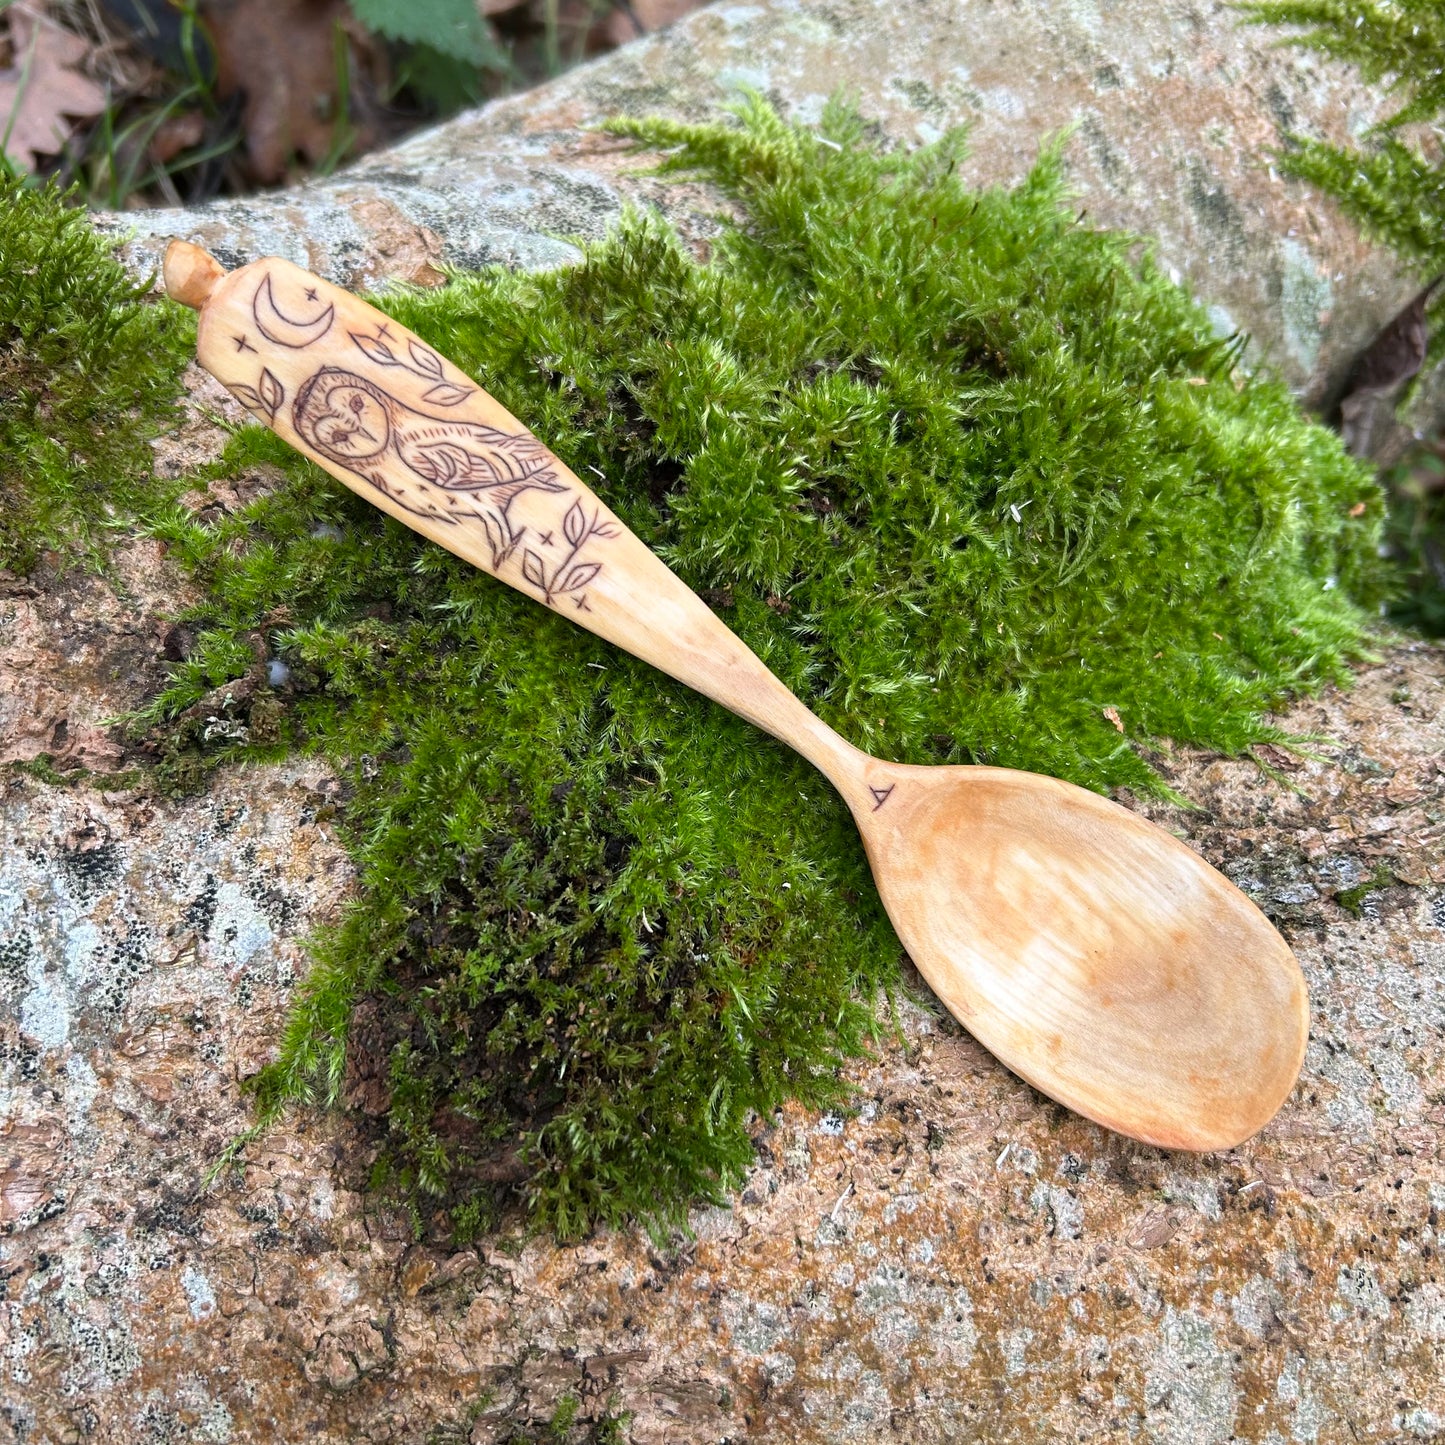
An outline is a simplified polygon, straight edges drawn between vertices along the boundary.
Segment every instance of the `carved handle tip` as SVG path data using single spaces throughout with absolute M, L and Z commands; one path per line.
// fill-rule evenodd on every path
M 163 276 L 166 289 L 170 298 L 199 311 L 205 304 L 215 286 L 226 273 L 220 263 L 202 248 L 182 240 L 176 239 L 169 243 L 163 259 Z

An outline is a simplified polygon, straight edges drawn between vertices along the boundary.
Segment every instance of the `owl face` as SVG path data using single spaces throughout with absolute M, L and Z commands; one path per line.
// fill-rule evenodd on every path
M 295 405 L 295 426 L 301 437 L 327 457 L 351 465 L 374 458 L 388 447 L 391 430 L 390 412 L 382 395 L 372 384 L 351 373 L 328 368 L 321 371 L 303 386 Z

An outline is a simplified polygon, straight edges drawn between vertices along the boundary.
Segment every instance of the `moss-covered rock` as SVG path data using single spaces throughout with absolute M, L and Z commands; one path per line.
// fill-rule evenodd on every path
M 382 304 L 474 374 L 561 453 L 811 705 L 859 746 L 911 762 L 987 761 L 1053 773 L 1093 787 L 1163 788 L 1156 763 L 1174 740 L 1235 752 L 1281 738 L 1264 711 L 1286 692 L 1344 676 L 1378 592 L 1379 491 L 1328 432 L 1303 420 L 1282 384 L 1239 369 L 1239 341 L 1214 335 L 1203 308 L 1154 268 L 1137 238 L 1082 226 L 1068 206 L 1053 150 L 1016 189 L 973 191 L 959 179 L 960 135 L 907 155 L 877 150 L 857 116 L 833 106 L 819 132 L 791 128 L 757 102 L 731 127 L 631 121 L 615 129 L 727 191 L 740 208 L 702 264 L 658 221 L 636 214 L 577 267 L 540 276 L 458 274 L 440 293 L 390 294 Z M 195 647 L 149 715 L 185 718 L 186 763 L 318 747 L 353 769 L 348 821 L 363 894 L 319 945 L 277 1062 L 258 1081 L 265 1113 L 320 1091 L 385 1115 L 382 1177 L 465 1235 L 519 1191 L 537 1220 L 565 1234 L 634 1213 L 660 1220 L 735 1179 L 750 1156 L 745 1122 L 791 1096 L 816 1105 L 837 1097 L 836 1067 L 864 1045 L 899 955 L 844 807 L 803 763 L 742 724 L 381 517 L 260 431 L 242 431 L 216 474 L 279 466 L 285 479 L 272 493 L 211 524 L 177 508 L 159 530 L 209 587 Z

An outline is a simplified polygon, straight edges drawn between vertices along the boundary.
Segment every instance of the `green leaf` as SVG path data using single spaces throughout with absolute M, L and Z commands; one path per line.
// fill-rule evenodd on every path
M 506 70 L 509 66 L 508 58 L 495 41 L 472 0 L 351 0 L 352 11 L 367 29 L 391 39 L 428 47 L 442 55 L 487 69 Z

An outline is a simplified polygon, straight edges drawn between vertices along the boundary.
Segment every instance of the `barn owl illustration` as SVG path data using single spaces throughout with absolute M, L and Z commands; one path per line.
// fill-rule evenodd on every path
M 371 381 L 341 368 L 323 367 L 300 388 L 292 411 L 297 434 L 320 454 L 359 475 L 414 514 L 452 525 L 465 516 L 483 520 L 496 567 L 512 555 L 525 529 L 514 530 L 507 513 L 513 500 L 526 490 L 560 493 L 568 489 L 557 479 L 555 458 L 531 435 L 509 433 L 478 423 L 433 417 L 404 404 Z M 381 464 L 388 453 L 402 463 L 405 473 L 388 475 Z

